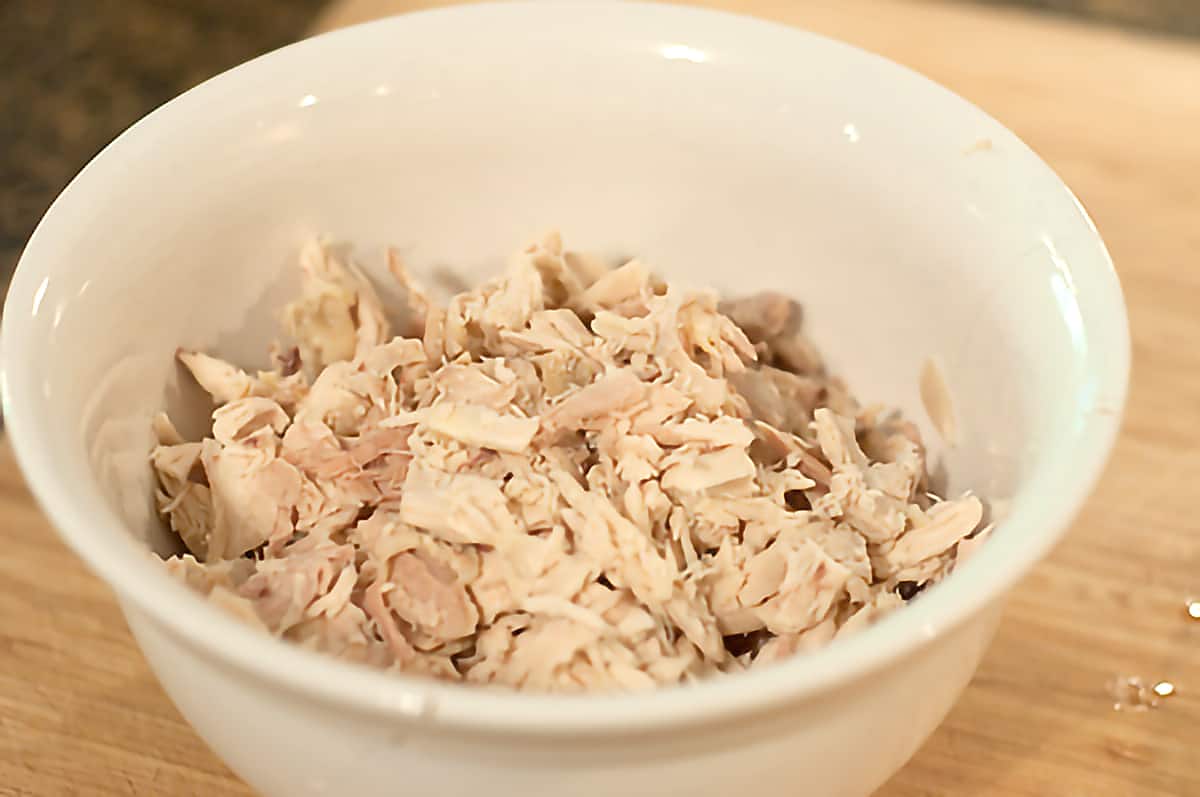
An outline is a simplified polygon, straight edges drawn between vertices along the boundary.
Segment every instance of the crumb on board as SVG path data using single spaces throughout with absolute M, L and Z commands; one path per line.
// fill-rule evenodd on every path
M 1119 711 L 1145 711 L 1157 707 L 1163 699 L 1172 697 L 1176 692 L 1175 683 L 1163 679 L 1153 683 L 1138 676 L 1117 676 L 1109 682 L 1109 694 L 1113 701 L 1113 709 Z
M 991 151 L 994 146 L 992 139 L 988 137 L 982 137 L 977 139 L 970 145 L 963 150 L 963 154 L 966 155 L 983 152 Z

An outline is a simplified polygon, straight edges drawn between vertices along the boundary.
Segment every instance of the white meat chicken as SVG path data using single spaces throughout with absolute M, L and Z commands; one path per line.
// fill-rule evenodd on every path
M 513 257 L 504 275 L 439 305 L 421 290 L 394 252 L 387 263 L 408 298 L 403 334 L 394 334 L 379 296 L 363 273 L 317 242 L 302 251 L 302 295 L 284 311 L 283 325 L 295 345 L 275 348 L 275 370 L 252 373 L 201 352 L 180 351 L 179 359 L 214 402 L 210 435 L 185 442 L 165 415 L 156 419 L 157 506 L 188 552 L 167 561 L 169 571 L 240 618 L 297 644 L 373 666 L 453 680 L 545 691 L 639 689 L 684 682 L 796 655 L 863 628 L 950 572 L 957 557 L 982 543 L 983 503 L 970 494 L 949 501 L 930 498 L 925 450 L 915 426 L 877 408 L 862 410 L 801 333 L 799 306 L 778 293 L 719 303 L 711 293 L 686 293 L 659 280 L 637 259 L 608 270 L 595 259 L 565 251 L 555 234 Z

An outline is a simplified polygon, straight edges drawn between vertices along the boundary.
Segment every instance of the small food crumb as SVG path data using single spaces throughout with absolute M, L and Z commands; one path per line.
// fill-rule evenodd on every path
M 1187 607 L 1187 613 L 1191 618 L 1200 620 L 1200 600 L 1193 600 L 1188 602 Z
M 1153 686 L 1154 693 L 1160 697 L 1165 698 L 1174 695 L 1176 690 L 1174 684 L 1168 681 L 1160 681 Z
M 964 154 L 971 154 L 973 153 L 989 151 L 993 149 L 993 140 L 987 137 L 982 137 L 978 139 L 964 150 Z
M 1118 676 L 1109 683 L 1109 693 L 1113 700 L 1113 709 L 1117 711 L 1143 712 L 1155 707 L 1159 704 L 1159 698 L 1170 696 L 1174 691 L 1174 685 L 1163 680 L 1153 685 L 1136 676 Z

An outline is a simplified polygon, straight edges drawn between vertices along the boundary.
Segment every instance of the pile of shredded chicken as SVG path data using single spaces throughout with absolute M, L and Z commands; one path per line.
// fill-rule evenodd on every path
M 554 234 L 516 256 L 504 276 L 438 305 L 410 278 L 393 252 L 388 263 L 407 296 L 409 321 L 394 335 L 376 291 L 356 268 L 315 243 L 302 252 L 303 294 L 283 314 L 295 348 L 274 350 L 275 369 L 252 374 L 203 353 L 181 351 L 178 357 L 215 403 L 210 437 L 186 443 L 164 415 L 156 420 L 157 505 L 190 553 L 166 560 L 167 569 L 245 621 L 313 649 L 376 666 L 469 682 L 554 691 L 628 689 L 682 682 L 792 655 L 858 630 L 944 575 L 980 540 L 981 502 L 971 495 L 945 501 L 928 494 L 925 451 L 915 426 L 877 408 L 861 410 L 800 333 L 798 306 L 775 293 L 720 304 L 712 293 L 686 293 L 659 280 L 637 259 L 613 269 L 569 251 Z

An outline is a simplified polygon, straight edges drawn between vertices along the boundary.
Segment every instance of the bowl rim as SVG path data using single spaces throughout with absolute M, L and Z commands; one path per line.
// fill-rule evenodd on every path
M 195 653 L 299 694 L 386 719 L 402 718 L 479 731 L 545 734 L 649 731 L 766 710 L 773 705 L 829 691 L 893 663 L 971 619 L 1024 575 L 1061 537 L 1100 477 L 1116 439 L 1128 389 L 1130 346 L 1126 309 L 1112 261 L 1087 213 L 1048 166 L 1034 155 L 1034 169 L 1042 169 L 1074 202 L 1080 224 L 1090 231 L 1087 264 L 1073 263 L 1075 285 L 1101 308 L 1087 308 L 1087 330 L 1098 328 L 1111 346 L 1102 356 L 1088 355 L 1084 376 L 1104 405 L 1078 401 L 1071 437 L 1063 435 L 1040 458 L 1033 471 L 1040 481 L 1036 496 L 1014 503 L 1014 512 L 999 525 L 1006 533 L 1033 527 L 1041 533 L 1013 534 L 1011 546 L 999 533 L 956 573 L 914 603 L 863 632 L 809 654 L 760 669 L 713 678 L 699 683 L 631 694 L 545 695 L 446 683 L 354 665 L 286 643 L 245 626 L 169 576 L 117 520 L 97 519 L 71 500 L 71 489 L 59 481 L 55 461 L 39 443 L 40 431 L 54 421 L 39 416 L 40 394 L 33 363 L 19 373 L 6 367 L 0 375 L 6 421 L 16 457 L 31 490 L 62 538 L 118 595 L 124 609 L 142 612 Z M 483 14 L 546 14 L 581 5 L 613 11 L 615 4 L 588 0 L 551 6 L 535 2 L 490 3 L 424 10 L 360 24 L 288 45 L 218 75 L 156 109 L 119 136 L 76 176 L 45 213 L 22 255 L 8 293 L 0 333 L 0 363 L 11 366 L 28 336 L 32 317 L 26 310 L 53 264 L 41 254 L 69 214 L 63 211 L 86 186 L 97 164 L 135 146 L 143 131 L 170 120 L 203 94 L 227 86 L 265 67 L 349 46 L 363 34 L 411 24 L 417 18 L 442 18 L 452 23 Z M 902 79 L 923 84 L 922 90 L 943 93 L 998 133 L 1012 135 L 982 110 L 914 71 L 859 48 L 783 24 L 725 12 L 653 3 L 615 3 L 630 18 L 659 15 L 687 34 L 691 26 L 720 26 L 733 39 L 783 35 L 840 50 L 846 57 L 880 59 Z M 97 534 L 113 538 L 113 546 L 90 545 Z

